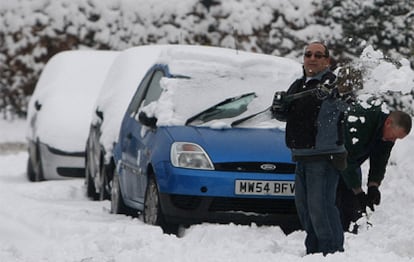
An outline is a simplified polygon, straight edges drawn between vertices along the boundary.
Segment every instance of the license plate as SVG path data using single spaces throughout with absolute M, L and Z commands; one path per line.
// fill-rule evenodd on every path
M 295 185 L 293 181 L 273 181 L 251 180 L 235 180 L 235 195 L 262 195 L 283 196 L 294 196 Z

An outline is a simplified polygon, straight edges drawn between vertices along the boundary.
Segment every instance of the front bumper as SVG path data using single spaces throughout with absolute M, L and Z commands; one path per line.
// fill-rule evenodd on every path
M 227 171 L 207 170 L 195 170 L 171 167 L 168 163 L 162 166 L 163 170 L 158 169 L 156 174 L 164 174 L 162 176 L 157 175 L 160 194 L 161 207 L 166 220 L 171 223 L 186 223 L 190 224 L 203 222 L 249 224 L 254 223 L 260 225 L 280 225 L 286 232 L 300 228 L 293 196 L 278 196 L 262 195 L 258 196 L 246 195 L 248 196 L 235 194 L 235 180 L 267 180 L 290 181 L 294 181 L 294 174 L 281 174 Z
M 288 233 L 301 228 L 299 220 L 296 211 L 294 200 L 290 199 L 274 199 L 252 198 L 237 198 L 215 197 L 206 197 L 178 195 L 160 194 L 161 207 L 165 218 L 167 222 L 175 224 L 191 224 L 207 222 L 214 223 L 257 224 L 255 225 L 279 225 L 284 231 Z
M 45 144 L 40 144 L 40 150 L 43 172 L 44 178 L 47 180 L 54 179 L 58 179 L 78 177 L 84 177 L 85 171 L 85 161 L 84 152 L 75 152 L 73 153 L 61 151 L 50 147 Z

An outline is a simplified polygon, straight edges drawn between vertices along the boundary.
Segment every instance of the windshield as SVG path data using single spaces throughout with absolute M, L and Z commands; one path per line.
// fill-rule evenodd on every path
M 257 96 L 253 91 L 252 93 L 243 94 L 243 95 L 230 98 L 227 99 L 205 110 L 190 118 L 186 121 L 186 125 L 191 124 L 198 125 L 214 120 L 226 118 L 231 118 L 239 115 L 247 111 L 248 104 Z

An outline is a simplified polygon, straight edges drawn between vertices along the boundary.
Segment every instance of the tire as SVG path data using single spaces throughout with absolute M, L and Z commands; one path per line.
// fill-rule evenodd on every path
M 30 157 L 29 158 L 27 162 L 27 177 L 29 181 L 33 182 L 37 181 L 34 179 L 36 178 L 36 174 L 33 168 L 32 161 Z
M 29 150 L 29 156 L 27 164 L 27 174 L 28 180 L 32 182 L 36 182 L 43 181 L 44 179 L 42 165 L 40 154 L 40 151 L 38 145 L 36 144 L 35 154 L 31 155 Z
M 91 176 L 90 171 L 88 157 L 86 157 L 85 160 L 85 179 L 86 195 L 88 198 L 95 201 L 99 199 L 99 195 L 96 191 L 94 181 Z
M 99 200 L 109 200 L 111 199 L 112 185 L 112 181 L 113 173 L 115 168 L 113 162 L 111 162 L 111 163 L 107 165 L 103 164 L 101 170 L 101 182 L 99 192 Z
M 178 230 L 178 225 L 174 224 L 166 223 L 161 207 L 160 202 L 158 187 L 154 177 L 150 176 L 148 180 L 145 196 L 144 204 L 143 217 L 144 222 L 148 224 L 160 226 L 163 229 L 164 233 L 171 234 L 177 234 Z
M 138 215 L 137 214 L 137 212 L 133 209 L 125 205 L 122 195 L 121 190 L 119 178 L 119 175 L 115 172 L 112 180 L 111 197 L 111 207 L 110 212 L 114 214 L 124 214 L 134 216 Z

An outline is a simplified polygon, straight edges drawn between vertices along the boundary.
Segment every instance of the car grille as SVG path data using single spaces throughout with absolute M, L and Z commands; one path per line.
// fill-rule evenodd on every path
M 171 200 L 174 205 L 175 206 L 182 209 L 189 210 L 193 210 L 197 208 L 200 204 L 202 199 L 203 198 L 195 196 L 179 195 L 171 195 Z
M 259 213 L 266 214 L 276 214 L 281 213 L 288 214 L 292 214 L 296 212 L 296 208 L 293 200 L 281 199 L 258 199 L 250 198 L 252 199 L 238 198 L 214 198 L 210 206 L 209 210 L 214 212 L 221 211 L 238 211 Z
M 57 168 L 57 172 L 60 176 L 67 177 L 84 177 L 85 175 L 85 168 L 74 168 L 59 167 Z
M 232 211 L 237 212 L 251 212 L 263 214 L 294 214 L 296 211 L 294 200 L 290 199 L 268 199 L 246 198 L 229 198 L 221 197 L 209 198 L 196 196 L 176 195 L 171 195 L 171 200 L 174 205 L 179 208 L 187 210 L 192 210 L 197 209 L 200 205 L 203 199 L 207 200 L 211 199 L 210 203 L 208 208 L 209 212 L 228 212 Z
M 266 173 L 285 174 L 293 174 L 295 171 L 295 164 L 290 163 L 254 162 L 231 162 L 229 163 L 218 163 L 214 164 L 215 170 L 220 171 L 244 172 Z

